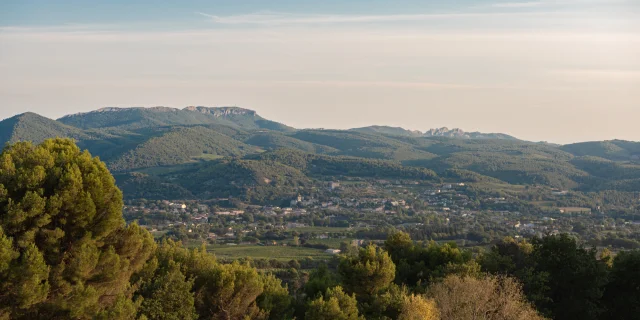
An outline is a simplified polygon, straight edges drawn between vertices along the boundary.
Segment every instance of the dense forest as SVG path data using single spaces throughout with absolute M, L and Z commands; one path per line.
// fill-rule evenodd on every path
M 8 145 L 0 156 L 0 319 L 447 319 L 636 319 L 640 311 L 640 251 L 623 251 L 614 256 L 609 252 L 587 248 L 566 234 L 536 238 L 529 241 L 506 238 L 486 249 L 474 252 L 460 248 L 453 243 L 438 244 L 432 241 L 417 241 L 405 233 L 394 232 L 383 243 L 347 250 L 310 273 L 298 272 L 294 263 L 287 278 L 279 278 L 277 272 L 258 270 L 250 259 L 232 262 L 219 260 L 204 248 L 188 248 L 168 237 L 155 240 L 149 232 L 135 223 L 126 224 L 122 216 L 123 195 L 104 162 L 79 148 L 72 140 L 51 139 L 37 145 L 25 142 Z M 269 171 L 253 160 L 208 163 L 206 170 L 227 174 L 229 179 L 246 179 L 243 170 L 265 172 L 261 176 L 249 175 L 253 179 L 271 179 Z M 303 180 L 303 171 L 312 170 L 314 161 L 329 161 L 324 158 L 290 159 L 308 165 L 289 172 L 290 179 Z M 372 162 L 364 168 L 388 170 L 383 162 Z M 349 160 L 336 157 L 337 164 L 352 166 Z M 288 186 L 286 178 L 275 183 Z

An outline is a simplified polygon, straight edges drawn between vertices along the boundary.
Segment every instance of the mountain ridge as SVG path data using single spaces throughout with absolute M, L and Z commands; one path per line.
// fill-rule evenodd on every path
M 179 195 L 187 197 L 204 197 L 217 194 L 212 189 L 228 190 L 230 194 L 249 195 L 260 189 L 258 193 L 273 201 L 283 187 L 293 194 L 307 179 L 338 180 L 343 176 L 378 178 L 385 176 L 409 178 L 418 176 L 419 181 L 450 178 L 467 182 L 479 181 L 529 185 L 545 185 L 560 189 L 592 191 L 612 189 L 634 191 L 640 180 L 640 142 L 616 140 L 560 145 L 522 141 L 506 134 L 467 132 L 460 129 L 438 128 L 423 132 L 388 126 L 372 126 L 347 130 L 313 129 L 297 129 L 261 117 L 253 110 L 236 107 L 214 107 L 192 106 L 181 109 L 165 107 L 143 108 L 102 108 L 91 112 L 65 116 L 58 121 L 32 113 L 25 113 L 0 121 L 0 143 L 27 141 L 38 143 L 48 138 L 74 138 L 79 146 L 97 156 L 119 177 L 119 184 L 133 194 L 146 196 Z M 231 177 L 233 182 L 245 181 L 244 187 L 229 189 L 222 180 L 209 176 L 213 174 Z M 290 175 L 280 183 L 255 183 L 265 179 L 275 181 L 278 174 Z M 254 175 L 261 172 L 259 179 L 245 180 L 244 175 Z M 196 182 L 206 183 L 200 188 Z
M 497 139 L 520 140 L 512 136 L 502 133 L 467 132 L 459 128 L 450 129 L 446 127 L 437 128 L 433 128 L 423 132 L 419 130 L 409 130 L 401 127 L 397 127 L 378 125 L 366 126 L 368 127 L 353 128 L 348 130 L 359 132 L 379 133 L 383 134 L 404 136 L 409 137 L 445 137 L 471 139 Z
M 217 124 L 234 125 L 233 120 L 229 123 L 226 119 L 236 117 L 245 117 L 254 118 L 254 124 L 248 125 L 250 129 L 265 129 L 286 132 L 299 130 L 280 123 L 262 118 L 255 110 L 234 106 L 209 107 L 205 106 L 189 106 L 182 108 L 157 106 L 153 107 L 103 107 L 95 110 L 65 115 L 57 119 L 50 119 L 72 127 L 83 129 L 115 128 L 130 129 L 137 129 L 144 127 L 182 125 L 198 125 Z M 467 132 L 459 128 L 450 129 L 446 127 L 434 128 L 424 131 L 381 125 L 374 125 L 364 127 L 347 129 L 346 131 L 413 137 L 443 137 L 473 139 L 518 139 L 512 136 L 502 133 Z M 99 118 L 107 117 L 111 114 L 117 114 L 119 119 L 101 124 Z M 148 115 L 160 114 L 163 119 Z M 211 120 L 208 116 L 217 119 L 224 119 L 221 121 Z M 197 118 L 197 115 L 205 115 L 205 118 Z M 130 122 L 136 123 L 138 127 L 133 127 Z M 173 117 L 166 115 L 173 113 Z M 181 119 L 180 115 L 187 115 Z M 28 112 L 24 114 L 37 114 Z

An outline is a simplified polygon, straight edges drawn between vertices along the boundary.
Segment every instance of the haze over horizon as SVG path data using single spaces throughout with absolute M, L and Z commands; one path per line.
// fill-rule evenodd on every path
M 426 5 L 417 0 L 387 1 L 268 1 L 207 1 L 191 0 L 173 4 L 158 4 L 152 1 L 99 1 L 89 7 L 82 1 L 7 1 L 0 4 L 0 120 L 29 111 L 55 119 L 67 114 L 94 110 L 102 107 L 165 106 L 180 108 L 190 105 L 220 106 L 233 105 L 254 110 L 263 117 L 299 128 L 331 128 L 342 129 L 374 125 L 387 125 L 422 131 L 443 126 L 471 131 L 506 133 L 525 140 L 564 143 L 611 139 L 640 140 L 640 38 L 640 2 L 631 0 L 576 0 L 502 1 L 496 0 L 434 1 Z

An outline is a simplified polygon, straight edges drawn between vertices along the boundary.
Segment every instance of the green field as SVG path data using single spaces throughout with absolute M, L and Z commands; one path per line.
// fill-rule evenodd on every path
M 223 245 L 207 246 L 208 251 L 214 253 L 218 258 L 225 259 L 235 259 L 249 257 L 256 259 L 274 259 L 282 261 L 301 260 L 308 257 L 315 260 L 325 260 L 329 259 L 333 256 L 326 253 L 322 250 L 304 247 L 274 246 L 242 245 L 233 246 Z
M 169 232 L 165 230 L 163 231 L 150 231 L 150 232 L 155 239 L 158 239 L 165 235 L 165 234 Z
M 468 183 L 468 185 L 480 188 L 485 188 L 497 191 L 508 193 L 513 193 L 511 192 L 519 193 L 525 191 L 526 186 L 522 185 L 518 185 L 506 183 L 486 182 L 479 182 L 475 183 Z
M 354 232 L 358 230 L 356 228 L 338 227 L 317 227 L 313 226 L 315 227 L 308 227 L 294 228 L 290 229 L 291 231 L 304 232 L 324 233 L 347 232 Z
M 354 239 L 352 238 L 346 238 L 342 239 L 338 238 L 331 238 L 329 239 L 312 239 L 307 241 L 307 243 L 312 244 L 323 244 L 328 246 L 331 248 L 335 249 L 339 249 L 342 242 L 350 243 Z
M 591 208 L 581 207 L 555 207 L 553 202 L 551 201 L 535 201 L 531 202 L 531 203 L 536 205 L 542 208 L 550 210 L 564 210 L 564 213 L 591 213 Z

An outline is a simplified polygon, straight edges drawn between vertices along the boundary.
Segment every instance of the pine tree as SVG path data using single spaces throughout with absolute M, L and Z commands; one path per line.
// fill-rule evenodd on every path
M 179 264 L 171 263 L 168 270 L 164 271 L 151 282 L 144 286 L 142 290 L 143 301 L 139 312 L 151 320 L 186 320 L 199 318 L 194 305 L 194 295 L 192 291 L 193 283 L 193 279 L 189 280 L 181 273 Z
M 0 156 L 0 226 L 2 230 L 0 237 L 0 280 L 3 293 L 0 297 L 1 312 L 15 319 L 93 318 L 99 313 L 112 307 L 123 296 L 130 297 L 134 290 L 129 281 L 132 274 L 140 270 L 152 252 L 155 245 L 151 234 L 134 224 L 126 226 L 122 217 L 122 196 L 104 163 L 79 149 L 71 139 L 50 139 L 36 146 L 26 141 L 7 146 Z
M 390 285 L 395 276 L 395 266 L 388 254 L 382 249 L 371 245 L 360 250 L 358 256 L 352 257 L 344 257 L 340 263 L 339 270 L 343 283 L 348 292 L 356 294 L 365 298 L 370 296 Z
M 327 289 L 325 294 L 308 303 L 305 319 L 308 320 L 359 320 L 364 319 L 358 315 L 357 301 L 354 295 L 347 295 L 339 285 L 338 287 Z

